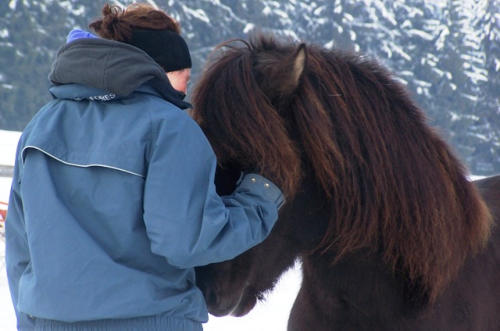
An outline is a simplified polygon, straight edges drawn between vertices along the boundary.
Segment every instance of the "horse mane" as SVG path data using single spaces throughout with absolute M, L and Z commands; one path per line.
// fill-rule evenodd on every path
M 332 211 L 327 231 L 316 250 L 334 255 L 333 263 L 354 251 L 365 248 L 381 253 L 385 262 L 393 271 L 404 272 L 413 287 L 419 287 L 422 296 L 432 303 L 455 276 L 467 257 L 484 246 L 488 238 L 492 221 L 488 210 L 475 188 L 466 178 L 464 168 L 444 141 L 427 125 L 422 112 L 413 102 L 403 86 L 376 62 L 358 55 L 325 49 L 312 45 L 278 42 L 275 38 L 259 35 L 239 46 L 233 42 L 226 45 L 208 65 L 193 94 L 194 115 L 210 141 L 221 165 L 234 161 L 244 169 L 258 170 L 281 186 L 290 202 L 299 188 L 305 169 L 312 169 L 318 186 L 324 193 Z

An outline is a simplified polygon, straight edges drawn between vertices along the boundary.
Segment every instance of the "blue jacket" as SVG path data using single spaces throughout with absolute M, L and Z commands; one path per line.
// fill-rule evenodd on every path
M 277 218 L 277 209 L 283 200 L 280 190 L 266 179 L 256 175 L 244 177 L 231 196 L 217 196 L 214 185 L 216 159 L 210 145 L 199 127 L 181 107 L 185 104 L 170 86 L 163 70 L 139 49 L 123 43 L 100 39 L 82 39 L 69 43 L 60 50 L 50 77 L 55 85 L 49 90 L 55 98 L 39 111 L 25 129 L 19 143 L 6 225 L 6 263 L 10 289 L 20 329 L 81 330 L 200 330 L 208 315 L 202 294 L 195 284 L 194 267 L 233 258 L 263 240 L 270 232 Z

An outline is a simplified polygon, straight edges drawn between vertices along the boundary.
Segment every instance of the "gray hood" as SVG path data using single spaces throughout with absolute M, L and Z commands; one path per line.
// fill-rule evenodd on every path
M 139 87 L 147 82 L 165 98 L 181 108 L 188 108 L 189 104 L 182 101 L 184 94 L 173 89 L 169 82 L 163 69 L 150 56 L 140 49 L 122 42 L 98 38 L 88 38 L 76 40 L 62 47 L 58 52 L 49 77 L 50 81 L 55 85 L 72 84 L 78 84 L 111 92 L 121 97 L 129 95 Z

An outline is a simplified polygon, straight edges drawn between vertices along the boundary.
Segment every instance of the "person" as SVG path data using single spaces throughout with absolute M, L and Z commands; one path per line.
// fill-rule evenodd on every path
M 271 231 L 284 198 L 279 188 L 259 174 L 247 174 L 241 177 L 234 192 L 226 197 L 217 195 L 214 182 L 216 160 L 213 150 L 199 127 L 184 109 L 189 106 L 184 99 L 191 63 L 188 47 L 179 32 L 179 24 L 161 10 L 145 4 L 135 4 L 123 9 L 105 4 L 101 17 L 90 25 L 98 36 L 79 30 L 71 31 L 66 44 L 59 50 L 50 75 L 53 100 L 41 108 L 26 127 L 19 142 L 6 224 L 6 263 L 10 290 L 20 330 L 200 330 L 208 315 L 203 296 L 195 283 L 195 267 L 233 258 L 263 240 Z

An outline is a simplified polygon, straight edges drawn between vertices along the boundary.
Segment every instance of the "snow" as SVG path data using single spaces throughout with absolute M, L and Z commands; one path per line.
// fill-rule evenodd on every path
M 374 4 L 376 8 L 377 8 L 381 15 L 381 17 L 385 18 L 388 22 L 390 24 L 393 26 L 395 26 L 397 25 L 397 21 L 394 16 L 394 12 L 390 11 L 389 12 L 385 6 L 386 5 L 381 5 L 383 4 L 378 2 Z
M 315 15 L 318 16 L 322 15 L 323 11 L 324 13 L 326 9 L 326 6 L 321 6 L 317 8 L 313 11 L 314 16 Z
M 345 13 L 343 17 L 342 22 L 348 24 L 350 22 L 354 21 L 354 17 L 350 14 L 349 13 Z
M 478 69 L 475 71 L 465 71 L 464 74 L 470 78 L 472 82 L 477 83 L 481 81 L 486 82 L 488 81 L 488 73 L 486 70 L 482 70 Z
M 478 101 L 478 97 L 476 96 L 463 93 L 462 92 L 462 96 L 463 96 L 468 99 L 474 102 L 477 102 Z M 475 119 L 480 119 L 476 117 Z
M 334 9 L 334 13 L 337 14 L 341 13 L 342 12 L 342 8 L 343 8 L 341 4 L 336 4 L 335 8 Z
M 1 234 L 0 237 L 0 330 L 7 331 L 12 331 L 16 330 L 15 325 L 15 314 L 10 299 L 10 295 L 7 282 L 4 258 L 4 248 L 5 250 L 3 234 Z M 0 177 L 0 202 L 8 202 L 8 200 L 11 182 L 11 178 L 5 177 Z M 1 145 L 6 145 L 6 141 L 0 137 L 1 146 L 0 144 L 0 154 L 4 154 L 5 148 Z M 16 138 L 11 141 L 17 142 Z
M 146 2 L 153 6 L 155 8 L 160 8 L 156 3 L 154 0 L 147 0 Z
M 80 16 L 84 15 L 85 11 L 85 7 L 83 5 L 77 6 L 79 7 L 74 7 L 74 3 L 73 3 L 70 1 L 60 1 L 59 4 L 59 6 L 63 8 L 69 13 L 70 13 L 75 16 Z
M 415 36 L 417 36 L 421 38 L 429 41 L 433 39 L 433 35 L 424 31 L 415 29 L 411 29 L 407 31 L 410 37 Z
M 357 40 L 356 39 L 356 33 L 354 31 L 350 30 L 349 32 L 350 36 L 350 39 L 353 41 Z
M 243 30 L 244 33 L 246 34 L 250 33 L 248 32 L 252 30 L 255 28 L 255 25 L 251 23 L 250 23 L 246 24 L 246 25 Z
M 332 49 L 334 45 L 334 41 L 332 40 L 324 44 L 324 47 L 328 49 Z
M 16 326 L 15 328 L 16 322 L 15 315 L 10 299 L 10 294 L 7 283 L 6 276 L 5 265 L 3 261 L 4 251 L 4 246 L 2 243 L 0 250 L 0 254 L 2 258 L 2 263 L 0 263 L 0 329 L 6 331 L 16 331 Z
M 17 143 L 20 137 L 21 132 L 14 131 L 0 130 L 0 166 L 14 166 Z
M 408 61 L 411 61 L 411 56 L 407 53 L 400 47 L 396 45 L 393 45 L 393 52 L 398 54 L 402 57 Z
M 210 24 L 210 20 L 204 10 L 200 9 L 193 9 L 184 5 L 182 5 L 183 10 L 184 10 L 187 15 L 192 16 L 208 24 Z
M 11 10 L 15 10 L 17 5 L 17 0 L 11 0 L 9 3 L 9 7 Z
M 6 203 L 8 202 L 10 189 L 11 183 L 11 178 L 9 177 L 0 177 L 0 202 L 4 202 Z

